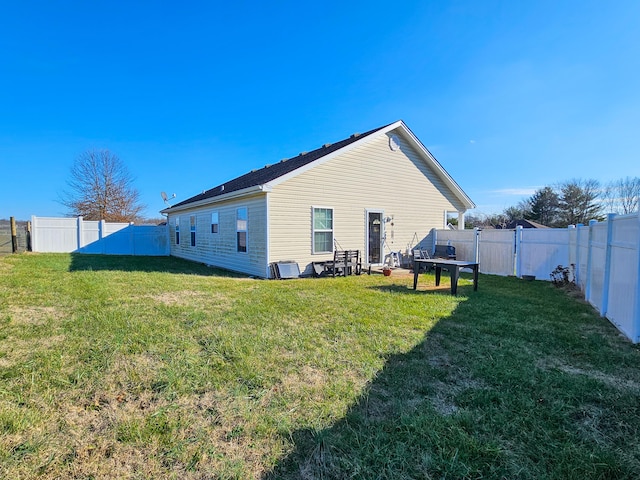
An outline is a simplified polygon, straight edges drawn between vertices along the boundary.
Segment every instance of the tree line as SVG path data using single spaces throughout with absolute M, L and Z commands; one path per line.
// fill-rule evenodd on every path
M 604 219 L 608 213 L 627 214 L 637 212 L 640 205 L 640 177 L 627 177 L 604 184 L 594 179 L 574 179 L 538 189 L 531 197 L 523 199 L 515 205 L 506 208 L 502 213 L 490 215 L 479 215 L 469 214 L 465 216 L 465 228 L 493 226 L 499 228 L 504 228 L 511 222 L 523 219 L 529 220 L 549 227 L 564 228 L 569 225 L 586 224 L 593 219 L 600 221 Z

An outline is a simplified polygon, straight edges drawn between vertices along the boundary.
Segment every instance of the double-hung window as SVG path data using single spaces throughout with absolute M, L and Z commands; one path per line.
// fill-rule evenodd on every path
M 191 246 L 195 246 L 196 244 L 196 217 L 197 216 L 194 215 L 190 216 L 190 236 Z
M 312 221 L 313 229 L 312 235 L 313 241 L 313 253 L 328 253 L 333 252 L 334 237 L 333 234 L 333 208 L 317 207 L 313 207 L 313 217 Z
M 248 221 L 248 212 L 246 207 L 236 209 L 236 221 L 237 243 L 237 252 L 247 252 L 247 243 Z
M 216 234 L 219 232 L 219 213 L 216 211 L 211 213 L 211 233 Z
M 175 220 L 175 244 L 178 245 L 180 244 L 180 224 L 179 217 L 176 217 Z

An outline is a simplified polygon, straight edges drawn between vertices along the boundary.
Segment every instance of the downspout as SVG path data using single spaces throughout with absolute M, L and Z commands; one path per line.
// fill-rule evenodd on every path
M 266 262 L 265 269 L 265 278 L 270 279 L 270 270 L 269 266 L 270 262 L 270 214 L 269 195 L 269 191 L 265 191 L 265 213 L 266 217 L 265 226 L 266 230 L 265 235 L 265 258 Z

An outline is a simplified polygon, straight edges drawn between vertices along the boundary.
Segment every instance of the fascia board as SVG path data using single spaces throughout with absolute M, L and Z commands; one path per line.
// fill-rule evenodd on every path
M 160 211 L 161 214 L 172 214 L 172 213 L 184 211 L 203 206 L 217 203 L 242 197 L 256 193 L 272 191 L 268 185 L 257 185 L 214 197 L 212 197 L 177 207 L 170 207 Z

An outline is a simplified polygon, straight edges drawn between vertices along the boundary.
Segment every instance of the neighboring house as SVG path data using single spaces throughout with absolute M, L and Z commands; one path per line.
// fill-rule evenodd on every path
M 475 206 L 472 201 L 402 121 L 393 123 L 299 155 L 248 173 L 190 198 L 162 211 L 167 215 L 171 240 L 171 255 L 260 277 L 270 277 L 270 262 L 292 260 L 298 263 L 302 272 L 310 275 L 313 262 L 331 259 L 335 247 L 361 250 L 364 264 L 381 264 L 390 251 L 404 251 L 418 244 L 431 245 L 430 229 L 446 227 L 447 212 L 458 212 L 459 223 L 464 226 L 464 212 Z
M 518 226 L 522 226 L 524 228 L 542 228 L 544 229 L 549 227 L 531 220 L 521 219 L 513 220 L 508 223 L 503 227 L 497 227 L 499 228 L 510 229 L 514 229 Z

